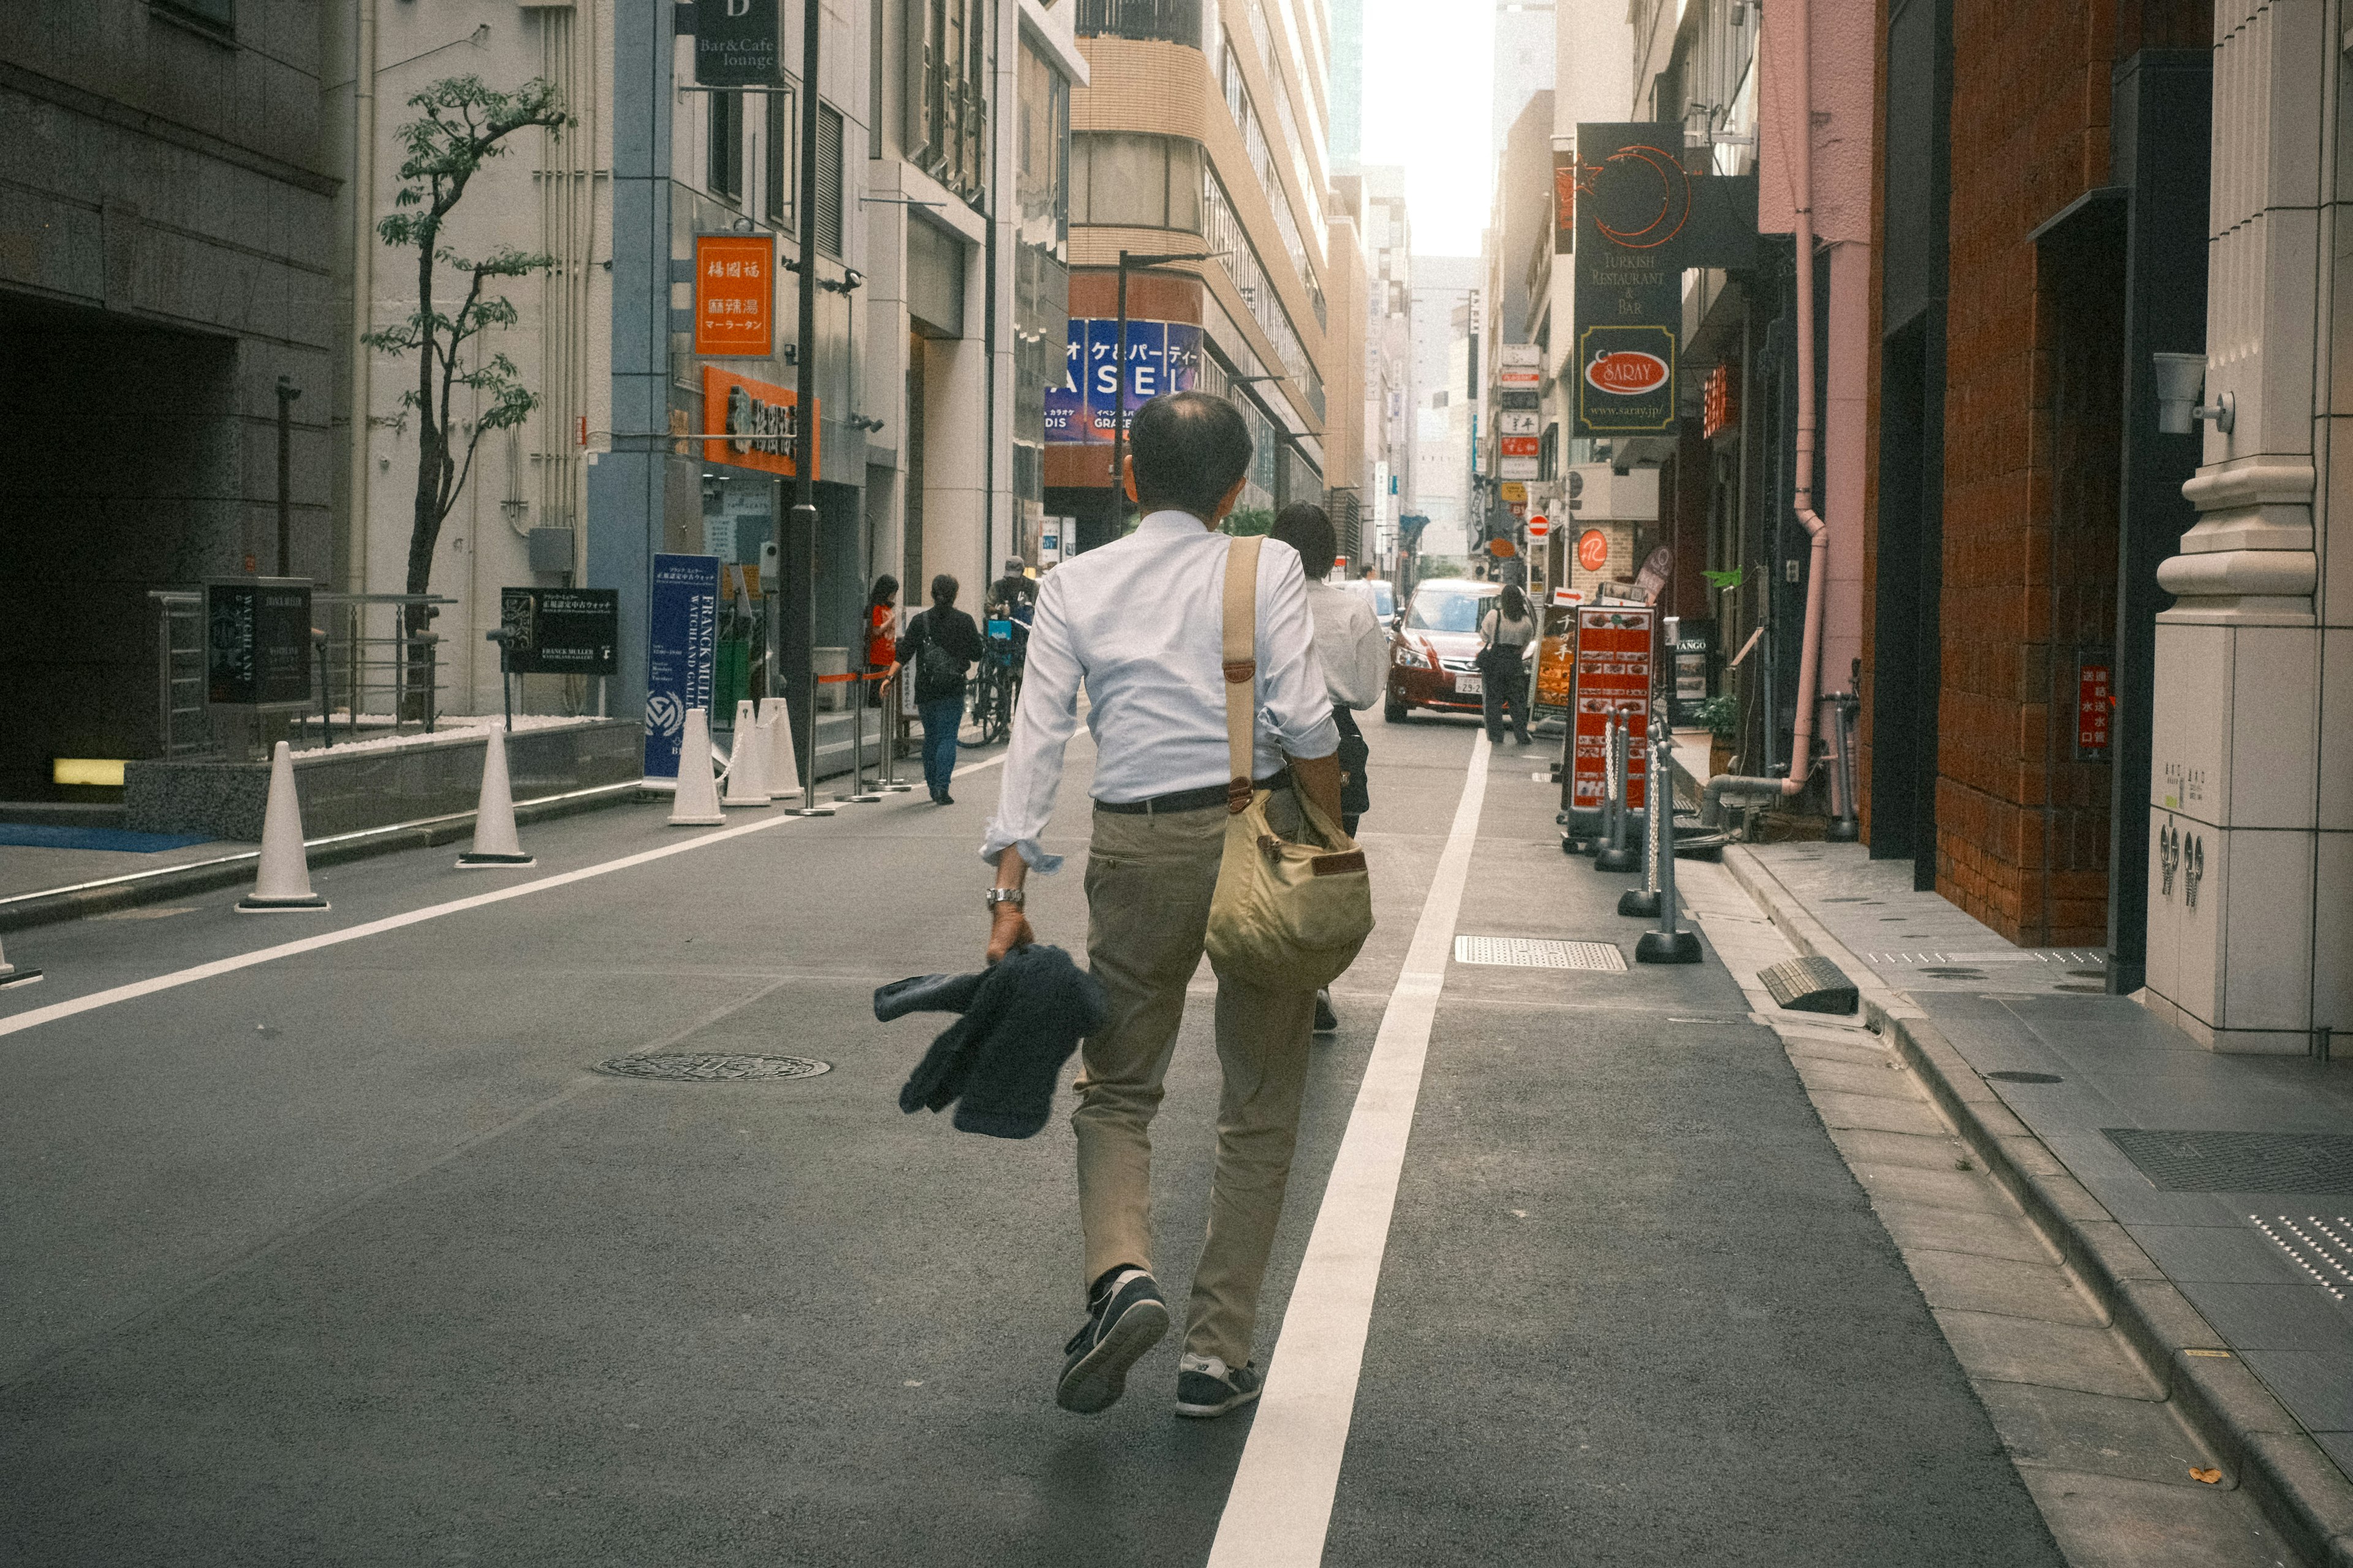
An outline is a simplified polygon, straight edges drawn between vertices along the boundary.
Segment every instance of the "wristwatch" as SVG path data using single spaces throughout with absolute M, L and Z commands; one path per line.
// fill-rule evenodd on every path
M 1025 890 L 1018 888 L 991 888 L 986 894 L 985 904 L 993 912 L 997 906 L 1009 904 L 1017 908 L 1023 908 L 1026 902 Z

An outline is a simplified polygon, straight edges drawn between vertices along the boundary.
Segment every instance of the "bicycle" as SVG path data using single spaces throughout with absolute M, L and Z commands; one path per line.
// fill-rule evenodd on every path
M 985 655 L 975 679 L 974 721 L 979 730 L 979 744 L 992 744 L 1008 739 L 1019 691 L 1023 649 L 1013 620 L 993 617 L 986 623 Z

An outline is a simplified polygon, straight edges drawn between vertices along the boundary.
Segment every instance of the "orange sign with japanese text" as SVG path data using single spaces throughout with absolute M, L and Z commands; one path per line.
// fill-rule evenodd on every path
M 773 327 L 776 264 L 773 235 L 697 235 L 695 238 L 694 353 L 701 356 L 765 358 L 774 353 Z
M 705 460 L 797 478 L 801 427 L 797 392 L 705 364 L 703 371 Z M 821 415 L 821 405 L 812 408 L 810 445 L 813 478 L 821 476 L 821 444 L 815 423 Z

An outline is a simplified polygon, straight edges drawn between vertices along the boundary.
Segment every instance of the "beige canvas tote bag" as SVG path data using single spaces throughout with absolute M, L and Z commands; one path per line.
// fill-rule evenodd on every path
M 1207 949 L 1218 975 L 1256 988 L 1313 990 L 1327 985 L 1349 966 L 1374 926 L 1366 857 L 1353 840 L 1298 789 L 1293 788 L 1299 820 L 1295 839 L 1278 833 L 1268 810 L 1271 793 L 1253 788 L 1257 576 L 1262 538 L 1237 538 L 1229 548 L 1223 598 L 1223 666 L 1229 750 L 1229 820 L 1207 933 Z

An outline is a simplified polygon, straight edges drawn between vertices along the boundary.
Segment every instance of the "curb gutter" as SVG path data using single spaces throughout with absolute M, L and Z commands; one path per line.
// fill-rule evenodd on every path
M 214 858 L 0 900 L 0 932 L 57 923 L 243 883 L 251 879 L 260 852 L 258 847 Z M 477 813 L 469 811 L 305 841 L 307 863 L 313 868 L 399 850 L 439 846 L 470 836 Z M 627 803 L 642 795 L 640 782 L 633 781 L 514 803 L 518 823 L 549 819 Z
M 2011 1111 L 1914 1002 L 1886 985 L 1811 916 L 1751 849 L 1728 846 L 1722 862 L 1799 952 L 1835 962 L 1857 983 L 1867 1023 L 1894 1044 L 1964 1141 L 2107 1311 L 2146 1367 L 2232 1476 L 2313 1568 L 2353 1568 L 2353 1484 L 2100 1203 Z

